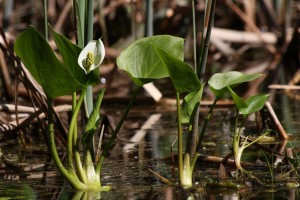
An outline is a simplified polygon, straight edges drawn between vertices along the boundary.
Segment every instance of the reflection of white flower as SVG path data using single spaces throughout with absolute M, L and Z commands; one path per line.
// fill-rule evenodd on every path
M 83 70 L 87 73 L 88 73 L 96 68 L 100 65 L 103 60 L 105 55 L 105 51 L 103 43 L 100 39 L 96 40 L 93 40 L 89 42 L 86 46 L 81 52 L 78 58 L 78 63 Z

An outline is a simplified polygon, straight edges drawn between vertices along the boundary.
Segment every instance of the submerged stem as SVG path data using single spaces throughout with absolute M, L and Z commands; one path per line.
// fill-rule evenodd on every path
M 216 104 L 219 99 L 217 98 L 216 97 L 212 105 L 211 106 L 209 111 L 206 117 L 202 128 L 199 136 L 198 143 L 196 150 L 198 152 L 199 152 L 202 144 L 203 137 L 207 127 L 208 123 L 209 119 L 210 120 L 212 113 L 213 109 L 215 108 Z
M 54 136 L 54 124 L 53 119 L 52 104 L 52 100 L 47 100 L 48 106 L 48 129 L 50 150 L 55 164 L 60 173 L 64 176 L 73 187 L 80 190 L 84 190 L 86 189 L 86 185 L 79 181 L 74 171 L 75 170 L 68 171 L 63 165 L 59 157 L 56 147 Z
M 78 135 L 77 128 L 77 121 L 74 122 L 73 140 L 72 142 L 74 146 L 74 155 L 76 168 L 79 176 L 79 178 L 82 182 L 86 184 L 87 183 L 85 171 L 83 169 L 80 154 L 78 146 L 77 142 L 78 143 L 77 139 Z M 72 95 L 72 115 L 74 115 L 74 112 L 76 107 L 77 101 L 76 103 L 77 96 L 75 91 Z
M 199 153 L 202 143 L 203 137 L 207 127 L 208 123 L 209 119 L 210 120 L 212 113 L 213 109 L 214 109 L 216 104 L 218 100 L 218 98 L 215 98 L 215 99 L 212 105 L 211 106 L 209 111 L 206 117 L 203 125 L 198 139 L 198 143 L 196 149 L 195 155 L 193 157 L 191 165 L 191 171 L 193 171 L 195 164 L 199 155 Z
M 77 120 L 78 114 L 84 98 L 86 92 L 84 89 L 80 95 L 78 102 L 74 110 L 72 117 L 68 134 L 67 145 L 67 159 L 68 169 L 74 169 L 73 162 L 73 158 L 74 140 L 74 133 L 75 127 Z
M 183 136 L 181 120 L 181 112 L 180 97 L 178 92 L 176 92 L 176 96 L 177 116 L 177 122 L 178 142 L 178 163 L 179 177 L 180 183 L 184 188 L 188 188 L 192 186 L 192 173 L 190 165 L 190 156 L 189 152 L 185 152 L 185 154 L 183 152 Z M 183 159 L 183 154 L 184 154 L 184 158 Z

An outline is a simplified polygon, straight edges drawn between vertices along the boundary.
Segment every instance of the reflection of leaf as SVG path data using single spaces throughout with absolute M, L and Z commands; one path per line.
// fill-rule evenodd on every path
M 196 109 L 200 103 L 202 97 L 203 91 L 203 84 L 200 89 L 191 92 L 187 95 L 185 97 L 183 101 L 182 107 L 181 118 L 181 122 L 184 123 L 191 123 L 190 120 L 193 120 L 195 113 Z
M 19 57 L 35 79 L 43 88 L 48 97 L 53 98 L 55 97 L 73 93 L 74 92 L 84 88 L 84 85 L 77 81 L 76 79 L 67 67 L 64 66 L 56 57 L 53 51 L 50 46 L 45 39 L 34 27 L 30 26 L 17 38 L 14 48 L 17 55 Z
M 249 106 L 240 109 L 239 112 L 244 115 L 248 115 L 252 113 L 256 112 L 262 109 L 269 96 L 269 94 L 258 94 L 260 95 L 256 95 L 249 97 L 246 101 L 246 102 L 248 105 Z
M 209 84 L 211 89 L 216 96 L 220 98 L 227 90 L 227 86 L 233 87 L 244 82 L 247 82 L 258 78 L 263 75 L 261 74 L 245 74 L 235 71 L 229 71 L 231 72 L 221 73 L 217 73 L 215 74 L 209 79 L 208 84 Z
M 146 83 L 151 82 L 156 79 L 162 79 L 160 78 L 170 77 L 177 92 L 186 92 L 199 89 L 201 85 L 195 73 L 191 67 L 183 61 L 183 40 L 184 39 L 172 36 L 163 35 L 159 36 L 154 36 L 141 39 L 135 42 L 122 52 L 117 61 L 117 66 L 126 71 L 138 86 L 140 86 Z

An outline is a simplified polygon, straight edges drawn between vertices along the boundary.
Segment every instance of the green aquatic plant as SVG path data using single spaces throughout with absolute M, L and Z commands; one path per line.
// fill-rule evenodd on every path
M 48 126 L 49 144 L 53 159 L 59 171 L 70 184 L 74 188 L 80 190 L 105 190 L 109 187 L 101 187 L 100 174 L 103 161 L 109 150 L 115 137 L 126 117 L 132 105 L 133 99 L 126 109 L 123 116 L 108 143 L 99 158 L 96 162 L 93 148 L 93 137 L 99 123 L 100 117 L 100 107 L 104 95 L 105 89 L 101 89 L 98 94 L 92 111 L 88 118 L 82 133 L 82 141 L 79 140 L 77 128 L 77 120 L 79 112 L 86 94 L 87 86 L 97 84 L 99 80 L 96 70 L 104 59 L 105 53 L 103 44 L 101 40 L 92 41 L 83 49 L 74 44 L 64 36 L 57 33 L 50 27 L 51 32 L 60 54 L 63 62 L 59 61 L 47 41 L 34 27 L 30 26 L 18 37 L 15 43 L 15 51 L 17 55 L 22 61 L 33 77 L 42 87 L 47 97 L 48 103 Z M 68 94 L 73 94 L 73 104 L 72 116 L 68 131 L 67 146 L 67 164 L 64 166 L 58 154 L 54 138 L 54 128 L 52 106 L 52 100 L 56 97 Z M 84 153 L 82 157 L 79 146 L 83 146 Z M 80 92 L 78 100 L 73 93 Z
M 139 91 L 137 90 L 126 108 L 120 120 L 98 159 L 95 159 L 94 142 L 94 136 L 101 118 L 100 113 L 101 104 L 106 88 L 102 88 L 97 95 L 96 101 L 83 129 L 82 133 L 82 140 L 79 140 L 77 118 L 84 101 L 88 86 L 94 85 L 99 82 L 99 73 L 98 68 L 105 56 L 104 45 L 100 39 L 90 41 L 85 48 L 81 48 L 73 43 L 64 36 L 56 32 L 50 27 L 50 31 L 62 58 L 62 62 L 58 59 L 46 39 L 31 25 L 17 37 L 14 47 L 16 54 L 22 61 L 35 80 L 41 85 L 46 95 L 48 103 L 48 138 L 51 153 L 55 164 L 62 175 L 70 184 L 74 188 L 78 190 L 92 190 L 96 191 L 109 189 L 109 187 L 101 187 L 100 175 L 104 159 L 107 155 L 120 129 L 128 114 Z M 55 97 L 72 94 L 72 116 L 69 127 L 67 139 L 67 158 L 66 165 L 64 165 L 58 155 L 54 137 L 54 127 L 52 105 L 53 100 Z M 81 150 L 79 146 L 83 146 L 83 156 Z M 80 94 L 78 99 L 76 93 Z
M 45 37 L 41 34 L 32 26 L 28 27 L 17 39 L 14 46 L 17 55 L 34 78 L 42 87 L 46 95 L 48 104 L 48 138 L 50 150 L 55 164 L 62 175 L 70 184 L 73 188 L 83 191 L 97 191 L 110 189 L 101 186 L 100 175 L 103 162 L 117 135 L 139 91 L 134 94 L 124 113 L 112 134 L 107 144 L 100 155 L 95 156 L 94 145 L 94 135 L 98 127 L 101 117 L 99 112 L 102 100 L 105 92 L 105 88 L 100 90 L 94 103 L 91 87 L 99 82 L 99 72 L 98 68 L 105 56 L 105 51 L 104 46 L 101 40 L 92 40 L 93 32 L 93 1 L 89 0 L 85 1 L 73 0 L 74 14 L 74 19 L 76 22 L 77 46 L 64 36 L 55 32 L 48 24 L 47 19 L 47 0 L 44 0 L 45 20 Z M 52 104 L 54 98 L 59 96 L 72 94 L 72 116 L 68 131 L 67 142 L 67 156 L 66 165 L 64 165 L 58 155 L 54 137 L 53 109 Z M 82 106 L 85 108 L 87 120 L 84 127 L 82 127 L 82 140 L 79 140 L 77 118 Z M 57 57 L 48 43 L 48 27 L 50 27 L 50 31 L 62 59 L 62 63 Z
M 202 96 L 203 87 L 192 68 L 188 64 L 183 61 L 184 56 L 183 53 L 183 39 L 177 37 L 166 35 L 161 35 L 159 36 L 152 36 L 138 40 L 132 44 L 125 50 L 121 54 L 117 59 L 117 63 L 118 67 L 126 71 L 138 87 L 139 88 L 148 83 L 158 79 L 169 77 L 172 82 L 176 92 L 177 110 L 177 115 L 178 119 L 177 123 L 178 133 L 178 147 L 179 177 L 181 184 L 189 188 L 192 184 L 191 179 L 190 161 L 188 156 L 183 157 L 182 121 L 183 120 L 188 120 L 192 106 L 188 107 L 188 105 L 199 103 L 200 99 L 196 98 Z M 182 93 L 188 93 L 188 98 L 190 103 L 186 103 L 185 107 L 181 108 L 179 95 Z M 184 115 L 182 115 L 182 109 L 184 110 Z
M 176 93 L 177 109 L 178 149 L 178 163 L 179 181 L 182 186 L 187 187 L 192 187 L 192 175 L 197 159 L 200 154 L 201 146 L 204 134 L 213 109 L 219 99 L 223 96 L 225 92 L 228 92 L 230 87 L 233 87 L 242 83 L 250 81 L 260 77 L 260 74 L 243 74 L 235 71 L 221 74 L 215 74 L 208 82 L 212 91 L 217 96 L 203 124 L 201 131 L 196 140 L 193 139 L 192 134 L 194 118 L 201 100 L 203 92 L 203 87 L 194 70 L 188 64 L 183 61 L 183 39 L 177 37 L 166 35 L 158 35 L 145 38 L 138 40 L 132 44 L 125 50 L 120 55 L 117 59 L 117 63 L 118 67 L 126 71 L 139 88 L 145 84 L 160 79 L 168 77 L 172 82 Z M 244 106 L 240 110 L 242 114 L 246 115 L 257 110 L 257 101 L 262 104 L 265 97 L 256 96 L 244 102 Z M 189 130 L 187 141 L 186 150 L 183 152 L 183 135 L 182 124 L 188 124 Z M 196 148 L 192 152 L 190 148 L 190 143 L 196 143 Z M 180 102 L 180 94 L 186 94 L 182 104 Z M 234 141 L 239 143 L 239 138 Z
M 257 141 L 266 134 L 268 133 L 268 131 L 264 134 L 248 144 L 246 139 L 241 146 L 241 132 L 243 127 L 243 123 L 248 116 L 253 113 L 257 112 L 263 108 L 269 96 L 268 94 L 260 94 L 252 96 L 245 100 L 236 94 L 232 88 L 244 82 L 247 82 L 259 78 L 262 74 L 243 74 L 239 72 L 233 71 L 232 72 L 222 73 L 218 73 L 212 76 L 208 82 L 210 86 L 211 91 L 215 94 L 216 98 L 217 99 L 221 98 L 226 92 L 229 92 L 234 102 L 237 109 L 235 117 L 235 122 L 233 138 L 233 151 L 235 164 L 238 170 L 242 172 L 243 170 L 241 164 L 241 159 L 243 151 Z M 238 122 L 241 115 L 242 122 L 239 126 Z
M 63 59 L 63 63 L 58 60 L 50 46 L 45 39 L 34 27 L 30 26 L 18 37 L 15 43 L 15 51 L 17 55 L 22 61 L 31 74 L 44 90 L 48 100 L 48 126 L 50 149 L 55 163 L 60 172 L 69 182 L 74 188 L 82 190 L 91 189 L 101 189 L 100 180 L 100 172 L 96 172 L 91 169 L 91 153 L 87 149 L 84 156 L 86 161 L 82 165 L 79 149 L 76 124 L 77 118 L 86 90 L 87 85 L 95 83 L 95 78 L 92 73 L 86 74 L 84 70 L 78 66 L 77 60 L 82 49 L 72 43 L 65 37 L 55 32 L 51 29 L 52 34 Z M 74 107 L 71 121 L 68 133 L 67 154 L 67 165 L 65 168 L 58 155 L 54 139 L 54 134 L 52 106 L 52 100 L 56 97 L 73 93 L 81 90 L 80 96 Z M 100 90 L 97 101 L 99 105 L 94 107 L 95 114 L 90 116 L 84 134 L 88 134 L 88 129 L 90 123 L 96 123 L 96 115 L 98 118 L 100 105 L 103 96 L 104 90 Z M 104 51 L 98 53 L 100 57 L 104 57 Z

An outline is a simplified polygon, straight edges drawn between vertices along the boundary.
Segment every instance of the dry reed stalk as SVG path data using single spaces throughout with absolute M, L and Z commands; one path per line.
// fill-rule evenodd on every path
M 273 109 L 272 105 L 267 101 L 265 105 L 270 115 L 271 119 L 280 135 L 284 140 L 287 140 L 288 138 L 288 136 L 286 132 L 280 122 L 276 115 L 274 110 Z
M 240 8 L 233 3 L 226 0 L 223 2 L 235 13 L 244 21 L 248 28 L 256 34 L 257 34 L 258 38 L 261 39 L 262 43 L 265 44 L 266 49 L 272 53 L 275 53 L 276 51 L 275 47 L 272 45 L 267 44 L 262 36 L 262 34 L 258 27 L 255 24 Z

